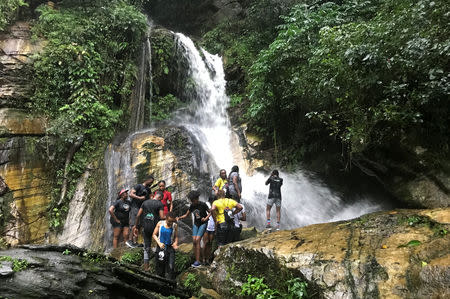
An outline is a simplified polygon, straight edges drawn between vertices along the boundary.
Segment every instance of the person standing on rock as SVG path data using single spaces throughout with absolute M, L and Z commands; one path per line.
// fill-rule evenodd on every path
M 211 212 L 215 222 L 217 246 L 221 247 L 229 243 L 232 239 L 231 235 L 234 224 L 234 215 L 240 212 L 243 207 L 238 202 L 234 200 L 229 198 L 225 198 L 225 193 L 223 190 L 219 190 L 218 195 L 218 199 L 212 203 Z
M 122 189 L 118 194 L 118 198 L 113 205 L 110 206 L 109 211 L 111 216 L 110 221 L 113 227 L 113 248 L 117 248 L 120 237 L 121 231 L 123 234 L 123 240 L 125 243 L 128 239 L 129 231 L 129 221 L 130 203 L 128 199 L 128 189 Z
M 239 212 L 235 214 L 234 219 L 234 224 L 232 227 L 231 238 L 231 242 L 235 242 L 240 240 L 240 235 L 242 231 L 242 226 L 243 228 L 241 221 L 246 221 L 246 217 L 245 206 L 242 204 L 241 203 L 242 208 L 243 209 Z
M 193 244 L 196 261 L 191 265 L 194 267 L 198 267 L 201 265 L 200 262 L 201 255 L 205 255 L 200 253 L 202 253 L 201 246 L 200 242 L 206 230 L 208 220 L 210 219 L 209 209 L 207 205 L 199 200 L 200 192 L 196 190 L 188 192 L 187 196 L 191 203 L 190 207 L 184 215 L 177 217 L 177 221 L 188 217 L 191 212 L 194 216 L 193 231 Z
M 158 190 L 156 191 L 159 191 L 163 193 L 163 197 L 161 201 L 163 203 L 164 207 L 164 215 L 166 215 L 170 212 L 172 212 L 173 208 L 171 192 L 169 192 L 166 188 L 166 182 L 163 180 L 162 180 L 158 182 Z
M 209 215 L 208 213 L 209 218 L 207 223 L 206 232 L 204 235 L 203 239 L 204 247 L 204 257 L 203 264 L 209 264 L 211 261 L 211 255 L 212 243 L 214 239 L 215 233 L 215 223 L 210 211 Z M 207 205 L 209 210 L 210 210 L 215 199 L 210 197 L 208 200 Z
M 134 227 L 136 223 L 136 217 L 141 206 L 144 201 L 150 198 L 151 192 L 151 185 L 153 184 L 154 180 L 153 176 L 149 175 L 144 180 L 144 182 L 133 187 L 130 193 L 131 202 L 130 219 L 130 228 Z M 126 243 L 126 245 L 132 248 L 138 246 L 137 239 L 140 229 L 135 234 L 134 230 L 132 234 L 130 234 L 129 239 Z
M 143 219 L 142 221 L 144 241 L 144 270 L 148 272 L 149 266 L 149 261 L 151 254 L 151 242 L 153 233 L 156 226 L 160 219 L 164 219 L 163 209 L 163 205 L 161 202 L 162 195 L 158 192 L 151 200 L 145 200 L 138 212 L 136 219 L 136 224 L 133 228 L 133 231 L 137 233 L 138 229 L 140 226 L 140 220 Z
M 173 212 L 169 212 L 166 216 L 166 219 L 159 222 L 153 232 L 153 237 L 156 241 L 158 246 L 157 246 L 155 262 L 156 264 L 156 272 L 158 276 L 164 277 L 167 272 L 168 278 L 173 280 L 175 277 L 174 273 L 175 271 L 175 251 L 178 247 L 178 227 L 176 222 L 176 218 Z
M 219 190 L 223 190 L 225 188 L 229 189 L 228 188 L 228 183 L 226 171 L 225 169 L 221 169 L 219 174 L 219 178 L 216 181 L 212 188 L 213 188 L 215 195 L 216 199 L 217 197 L 217 193 Z M 227 191 L 224 192 L 227 193 Z
M 232 198 L 238 202 L 240 202 L 241 198 L 242 188 L 241 179 L 239 173 L 239 167 L 236 165 L 234 165 L 231 170 L 228 180 L 229 184 L 229 192 Z
M 266 215 L 267 221 L 266 228 L 270 229 L 271 225 L 270 214 L 272 206 L 275 204 L 276 208 L 277 221 L 276 230 L 280 230 L 281 207 L 281 187 L 283 183 L 283 179 L 279 177 L 279 173 L 278 170 L 273 170 L 270 176 L 265 183 L 266 186 L 270 184 L 269 188 L 269 192 L 266 210 Z

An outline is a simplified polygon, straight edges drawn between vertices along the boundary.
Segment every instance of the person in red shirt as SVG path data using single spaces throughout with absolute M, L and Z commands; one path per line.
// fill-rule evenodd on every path
M 164 216 L 165 216 L 170 212 L 172 212 L 173 207 L 172 200 L 171 191 L 170 193 L 167 189 L 166 191 L 166 183 L 164 180 L 160 180 L 158 184 L 158 190 L 154 192 L 162 192 L 163 196 L 162 200 L 161 201 L 164 206 Z

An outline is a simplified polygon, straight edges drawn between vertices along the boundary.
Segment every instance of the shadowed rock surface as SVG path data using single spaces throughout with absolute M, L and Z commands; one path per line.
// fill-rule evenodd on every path
M 100 254 L 90 253 L 83 249 L 73 246 L 22 246 L 22 247 L 4 251 L 0 251 L 0 255 L 27 261 L 28 265 L 24 270 L 16 272 L 8 271 L 0 271 L 0 293 L 2 297 L 11 298 L 136 298 L 164 298 L 171 295 L 181 298 L 189 298 L 188 292 L 180 288 L 172 281 L 140 271 L 139 268 L 119 264 L 116 260 Z M 0 270 L 8 270 L 11 266 L 11 262 L 2 261 Z

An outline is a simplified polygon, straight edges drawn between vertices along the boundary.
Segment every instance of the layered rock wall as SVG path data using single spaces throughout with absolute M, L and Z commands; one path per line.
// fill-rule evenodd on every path
M 43 43 L 31 41 L 30 25 L 25 22 L 18 22 L 10 27 L 8 31 L 0 34 L 0 178 L 8 188 L 0 197 L 0 205 L 1 213 L 0 230 L 4 231 L 4 241 L 11 244 L 35 242 L 43 242 L 48 228 L 46 213 L 51 187 L 48 178 L 47 160 L 45 154 L 47 149 L 45 140 L 46 122 L 44 118 L 31 114 L 29 109 L 31 86 L 28 75 L 32 55 L 41 49 Z

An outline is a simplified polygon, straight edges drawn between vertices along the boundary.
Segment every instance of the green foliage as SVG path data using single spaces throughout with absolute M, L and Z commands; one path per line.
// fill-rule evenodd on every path
M 58 10 L 44 4 L 37 9 L 40 16 L 33 30 L 34 35 L 46 39 L 47 43 L 43 51 L 34 58 L 34 80 L 35 90 L 33 98 L 33 108 L 38 112 L 48 117 L 50 125 L 48 131 L 56 145 L 50 158 L 55 167 L 55 181 L 62 186 L 64 178 L 69 182 L 68 191 L 62 202 L 58 204 L 56 200 L 59 196 L 59 189 L 52 193 L 53 200 L 50 206 L 51 213 L 50 226 L 54 228 L 60 228 L 66 212 L 65 207 L 75 191 L 75 183 L 88 164 L 111 138 L 117 128 L 123 127 L 128 99 L 131 94 L 137 70 L 136 61 L 137 54 L 147 27 L 145 16 L 133 6 L 122 0 L 84 2 L 79 0 L 58 2 Z M 69 150 L 74 150 L 75 154 L 65 170 L 65 159 Z
M 137 265 L 141 265 L 142 263 L 143 257 L 143 253 L 142 249 L 136 249 L 138 250 L 133 250 L 125 252 L 121 257 L 121 262 L 131 264 Z
M 399 245 L 398 248 L 405 247 L 414 247 L 418 246 L 422 244 L 422 242 L 418 240 L 412 240 L 407 243 L 402 245 Z
M 66 249 L 61 253 L 64 255 L 70 255 L 71 253 L 72 252 L 68 249 Z
M 183 285 L 193 293 L 194 295 L 199 293 L 200 289 L 201 289 L 201 285 L 196 275 L 191 273 L 189 273 L 186 278 Z
M 261 51 L 257 60 L 250 69 L 250 81 L 248 88 L 250 103 L 247 113 L 248 119 L 258 132 L 269 137 L 275 128 L 283 143 L 303 144 L 313 141 L 318 129 L 322 135 L 328 134 L 335 137 L 348 147 L 348 153 L 360 153 L 372 147 L 402 142 L 409 145 L 415 142 L 435 151 L 448 151 L 448 108 L 449 84 L 448 69 L 450 56 L 449 19 L 448 11 L 450 7 L 448 1 L 413 1 L 409 0 L 391 1 L 343 1 L 339 4 L 329 2 L 321 4 L 295 6 L 279 28 L 278 36 L 267 49 Z
M 300 280 L 300 278 L 296 278 L 286 281 L 287 292 L 283 290 L 280 291 L 269 288 L 264 282 L 264 278 L 259 278 L 248 275 L 247 281 L 242 285 L 240 295 L 251 298 L 264 299 L 281 298 L 298 299 L 307 297 L 306 287 L 307 289 L 307 283 Z
M 7 25 L 12 21 L 17 14 L 18 11 L 20 7 L 24 6 L 28 6 L 28 4 L 23 0 L 5 0 L 0 2 L 0 31 L 1 31 L 5 30 Z
M 0 256 L 0 262 L 3 261 L 12 262 L 12 269 L 14 272 L 18 272 L 23 270 L 27 268 L 29 264 L 27 260 L 23 259 L 19 259 L 13 258 L 9 256 Z
M 177 273 L 181 273 L 186 270 L 191 266 L 192 262 L 193 259 L 191 254 L 189 253 L 185 253 L 178 251 L 175 256 L 175 272 Z
M 264 278 L 259 278 L 253 277 L 249 274 L 248 277 L 247 282 L 242 285 L 241 290 L 241 295 L 259 299 L 270 299 L 274 298 L 281 297 L 281 294 L 274 290 L 269 288 L 265 283 L 264 285 Z
M 303 281 L 300 280 L 300 278 L 294 278 L 294 279 L 287 281 L 288 290 L 287 295 L 283 297 L 289 299 L 294 299 L 303 298 L 307 297 L 307 283 Z
M 226 20 L 214 29 L 206 33 L 203 37 L 202 44 L 204 48 L 213 53 L 219 53 L 224 56 L 227 69 L 231 71 L 239 71 L 241 76 L 236 80 L 232 79 L 228 83 L 232 93 L 238 93 L 244 97 L 245 91 L 239 86 L 245 86 L 248 82 L 248 70 L 257 57 L 258 53 L 270 44 L 277 34 L 276 26 L 281 23 L 280 15 L 288 11 L 289 6 L 281 1 L 273 0 L 256 0 L 250 2 L 246 18 L 235 20 Z
M 159 96 L 154 96 L 152 99 L 151 110 L 152 120 L 159 121 L 163 120 L 168 119 L 173 111 L 182 106 L 182 102 L 175 96 L 171 94 L 168 94 L 163 97 Z
M 107 260 L 107 257 L 101 253 L 96 252 L 92 251 L 87 251 L 79 254 L 85 262 L 89 263 L 90 264 L 97 264 L 103 262 Z

